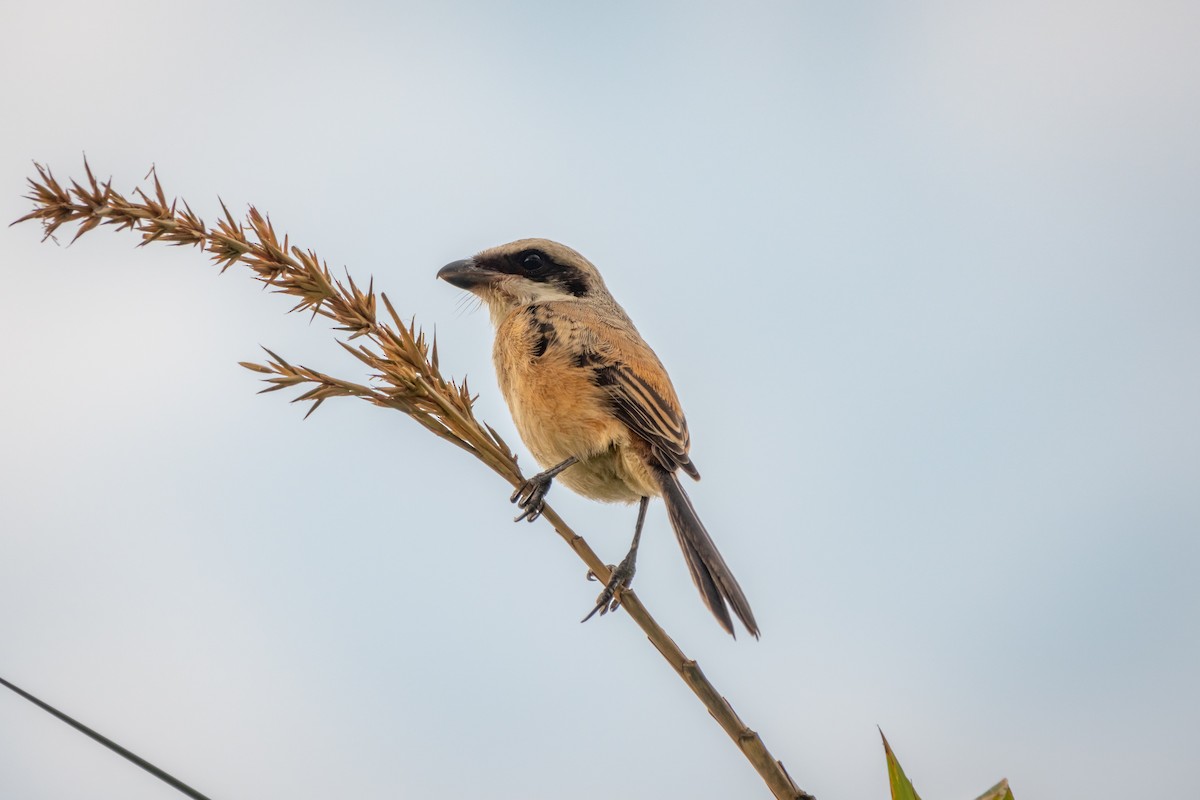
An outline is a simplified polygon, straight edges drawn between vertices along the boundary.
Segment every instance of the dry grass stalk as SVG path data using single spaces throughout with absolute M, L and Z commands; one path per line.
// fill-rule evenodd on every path
M 440 375 L 436 342 L 430 342 L 412 320 L 406 326 L 384 293 L 376 294 L 371 280 L 364 292 L 348 274 L 344 282 L 336 279 L 315 253 L 292 245 L 286 234 L 281 243 L 269 218 L 251 206 L 244 223 L 237 221 L 222 203 L 223 217 L 211 228 L 184 202 L 168 201 L 153 169 L 153 192 L 135 189 L 132 200 L 113 189 L 110 181 L 98 182 L 85 159 L 86 181 L 61 185 L 46 166 L 35 164 L 39 176 L 28 180 L 34 210 L 12 223 L 39 220 L 48 239 L 65 223 L 80 223 L 72 242 L 101 224 L 140 232 L 143 245 L 156 241 L 202 248 L 223 271 L 238 261 L 248 267 L 257 279 L 276 291 L 298 299 L 291 311 L 304 311 L 327 318 L 354 343 L 338 342 L 372 371 L 373 385 L 360 385 L 292 364 L 269 350 L 266 364 L 242 362 L 247 368 L 268 376 L 265 392 L 294 387 L 306 388 L 293 402 L 310 402 L 309 415 L 329 397 L 352 396 L 405 413 L 433 433 L 476 456 L 515 487 L 523 481 L 515 455 L 494 429 L 474 418 L 472 398 L 465 379 L 459 384 Z M 772 757 L 756 733 L 746 726 L 698 668 L 653 619 L 631 589 L 621 592 L 622 606 L 747 757 L 778 799 L 799 800 L 812 797 L 797 787 L 781 764 Z M 608 581 L 609 568 L 548 505 L 543 515 L 602 582 Z M 377 317 L 377 298 L 383 302 L 388 318 Z

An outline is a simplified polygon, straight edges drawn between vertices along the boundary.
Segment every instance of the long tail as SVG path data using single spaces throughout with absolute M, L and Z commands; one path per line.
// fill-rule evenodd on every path
M 759 630 L 750 606 L 741 588 L 719 552 L 674 473 L 655 469 L 671 523 L 684 555 L 692 578 L 706 605 L 729 635 L 735 635 L 729 611 L 730 607 L 753 637 L 759 638 Z

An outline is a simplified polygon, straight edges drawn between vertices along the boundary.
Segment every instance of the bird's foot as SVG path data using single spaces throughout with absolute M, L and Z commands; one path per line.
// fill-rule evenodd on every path
M 515 523 L 525 518 L 531 523 L 543 514 L 545 497 L 549 490 L 554 478 L 565 470 L 579 461 L 577 457 L 571 456 L 560 463 L 525 480 L 510 497 L 510 501 L 519 505 L 523 512 L 514 519 Z
M 517 504 L 523 513 L 514 518 L 514 523 L 525 519 L 532 523 L 544 512 L 545 498 L 552 484 L 554 476 L 543 473 L 539 473 L 523 482 L 510 497 L 510 502 Z
M 604 589 L 599 595 L 595 606 L 592 611 L 580 621 L 585 622 L 592 618 L 598 611 L 602 616 L 611 611 L 615 611 L 619 608 L 621 601 L 618 591 L 629 588 L 636 570 L 635 553 L 630 553 L 615 568 L 610 565 L 610 578 Z M 595 574 L 589 570 L 588 575 L 588 580 L 598 580 Z

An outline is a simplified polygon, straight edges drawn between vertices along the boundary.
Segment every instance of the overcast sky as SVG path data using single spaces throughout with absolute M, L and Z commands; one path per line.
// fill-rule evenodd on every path
M 1093 796 L 1181 797 L 1194 794 L 1200 696 L 1200 225 L 1200 5 L 1182 2 L 636 4 L 37 2 L 0 8 L 0 218 L 26 213 L 22 182 L 38 159 L 64 178 L 82 173 L 82 156 L 127 191 L 155 164 L 166 187 L 207 219 L 255 203 L 299 244 L 385 289 L 400 311 L 438 333 L 443 370 L 472 378 L 479 416 L 519 444 L 491 372 L 489 318 L 434 275 L 443 264 L 516 237 L 550 236 L 587 254 L 670 370 L 688 416 L 701 481 L 688 491 L 754 605 L 763 639 L 730 641 L 700 604 L 659 503 L 652 506 L 636 584 L 642 600 L 806 789 L 825 800 L 887 797 L 878 724 L 927 800 L 971 798 L 1006 775 L 1020 800 Z M 312 419 L 236 365 L 270 347 L 291 360 L 359 381 L 364 373 L 324 325 L 295 315 L 236 268 L 221 277 L 198 251 L 136 246 L 137 236 L 99 231 L 59 248 L 30 224 L 0 230 L 0 673 L 220 800 L 271 798 L 719 798 L 768 796 L 754 771 L 623 613 L 579 625 L 598 589 L 546 523 L 514 526 L 505 483 L 402 416 L 349 400 L 328 402 Z M 172 798 L 175 792 L 17 697 L 0 691 L 0 795 L 23 800 Z M 636 509 L 588 502 L 558 488 L 553 505 L 611 562 L 625 553 Z

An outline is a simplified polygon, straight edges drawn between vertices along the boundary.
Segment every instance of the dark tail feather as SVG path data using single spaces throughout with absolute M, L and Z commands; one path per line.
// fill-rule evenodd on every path
M 759 638 L 759 630 L 745 595 L 716 547 L 675 475 L 664 470 L 656 470 L 669 517 L 686 560 L 692 578 L 708 608 L 727 632 L 734 636 L 733 624 L 729 612 L 730 607 L 752 636 Z

